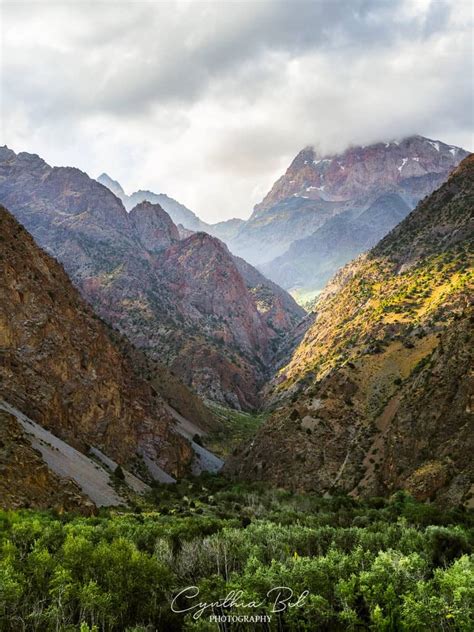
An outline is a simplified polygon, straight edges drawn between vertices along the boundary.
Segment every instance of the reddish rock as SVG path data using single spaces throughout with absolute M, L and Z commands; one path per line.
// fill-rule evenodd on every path
M 305 314 L 287 294 L 260 276 L 257 287 L 243 277 L 227 248 L 218 240 L 202 233 L 195 234 L 180 242 L 178 230 L 160 204 L 142 202 L 128 214 L 121 201 L 107 188 L 76 169 L 52 168 L 37 156 L 25 153 L 17 155 L 7 148 L 0 148 L 0 199 L 33 235 L 38 244 L 61 261 L 72 280 L 97 313 L 156 361 L 173 367 L 174 371 L 207 398 L 248 408 L 251 402 L 257 402 L 259 389 L 265 377 L 265 362 L 270 360 L 280 337 L 285 335 Z M 233 391 L 233 375 L 246 375 L 249 391 L 243 395 L 240 386 Z M 187 356 L 191 347 L 201 360 L 195 371 Z M 212 375 L 212 379 L 204 378 L 203 374 Z

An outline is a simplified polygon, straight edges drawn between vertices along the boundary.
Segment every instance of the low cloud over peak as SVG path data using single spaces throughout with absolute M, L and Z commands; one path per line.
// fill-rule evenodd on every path
M 247 215 L 301 147 L 314 143 L 323 152 L 342 150 L 350 144 L 362 144 L 419 133 L 472 149 L 472 13 L 470 2 L 350 0 L 322 0 L 318 2 L 286 2 L 282 1 L 206 3 L 186 1 L 150 3 L 109 1 L 96 3 L 68 2 L 7 3 L 2 5 L 2 140 L 15 149 L 38 152 L 52 164 L 74 164 L 94 175 L 106 171 L 117 177 L 126 190 L 146 188 L 171 194 L 209 221 Z

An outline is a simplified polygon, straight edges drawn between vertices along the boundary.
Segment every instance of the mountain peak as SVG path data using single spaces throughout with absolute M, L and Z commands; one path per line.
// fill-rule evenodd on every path
M 468 153 L 461 148 L 417 135 L 413 135 L 402 139 L 381 141 L 365 146 L 352 146 L 337 154 L 325 153 L 308 146 L 301 150 L 291 163 L 287 170 L 274 184 L 260 204 L 256 205 L 252 216 L 230 241 L 231 250 L 254 265 L 260 265 L 267 275 L 287 289 L 305 288 L 311 291 L 318 290 L 339 267 L 361 252 L 372 246 L 400 220 L 400 214 L 391 210 L 406 208 L 407 212 L 444 182 L 450 173 Z M 338 216 L 346 218 L 343 257 L 321 260 L 316 247 L 300 243 L 316 234 L 326 223 L 334 220 Z M 368 235 L 366 224 L 353 225 L 370 207 L 383 222 L 378 223 L 380 230 L 374 231 L 371 225 Z M 334 241 L 326 241 L 325 249 L 337 254 L 340 234 L 338 230 L 333 230 Z M 395 204 L 387 204 L 386 194 L 399 196 Z M 305 261 L 296 261 L 293 256 L 295 251 L 305 255 Z M 372 206 L 380 200 L 380 210 Z M 295 247 L 290 257 L 290 247 L 293 243 Z M 288 254 L 284 263 L 280 258 Z
M 12 150 L 5 144 L 6 145 L 0 146 L 0 160 L 3 161 L 11 159 L 14 159 L 16 156 L 15 152 Z
M 168 247 L 179 240 L 179 231 L 166 211 L 162 208 L 160 204 L 153 204 L 146 200 L 136 205 L 129 213 L 129 218 L 134 228 L 138 238 L 143 247 L 150 252 L 158 252 Z
M 99 183 L 105 186 L 110 190 L 118 197 L 123 201 L 122 198 L 125 197 L 125 193 L 122 187 L 119 182 L 111 178 L 108 174 L 104 172 L 96 179 Z

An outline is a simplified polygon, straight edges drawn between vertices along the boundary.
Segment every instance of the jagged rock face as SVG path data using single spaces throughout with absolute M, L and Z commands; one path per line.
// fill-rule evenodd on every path
M 139 204 L 130 211 L 129 218 L 142 245 L 148 252 L 158 252 L 167 248 L 180 239 L 179 232 L 168 214 L 163 210 L 159 204 L 152 204 L 146 201 Z
M 184 473 L 191 458 L 191 451 L 187 442 L 173 432 L 171 419 L 165 409 L 163 402 L 147 382 L 138 375 L 129 359 L 112 340 L 105 325 L 101 323 L 71 284 L 61 265 L 40 249 L 26 231 L 4 208 L 0 206 L 2 276 L 0 280 L 0 346 L 1 352 L 0 379 L 0 396 L 37 422 L 83 452 L 90 444 L 98 447 L 121 464 L 133 462 L 138 454 L 146 454 L 157 461 L 163 469 L 175 476 Z
M 266 279 L 245 262 L 238 263 L 221 241 L 204 233 L 197 233 L 167 249 L 157 258 L 155 272 L 168 288 L 164 302 L 183 317 L 188 339 L 181 337 L 180 351 L 173 359 L 171 365 L 175 371 L 179 371 L 199 393 L 225 404 L 248 409 L 258 405 L 258 388 L 262 383 L 280 338 L 304 315 L 304 311 L 296 305 L 291 297 Z M 199 338 L 199 332 L 212 337 L 216 344 L 213 348 L 203 345 Z
M 350 148 L 340 155 L 319 156 L 313 148 L 306 148 L 298 154 L 284 175 L 274 185 L 262 202 L 256 206 L 252 216 L 229 243 L 232 251 L 254 264 L 258 264 L 264 273 L 287 289 L 296 288 L 321 289 L 330 276 L 342 265 L 374 244 L 409 213 L 417 202 L 437 188 L 447 177 L 449 173 L 467 154 L 464 150 L 418 136 L 414 136 L 398 142 L 380 143 L 366 147 Z M 321 243 L 326 254 L 320 254 Z
M 204 233 L 197 233 L 187 239 L 178 243 L 164 252 L 157 261 L 156 274 L 169 284 L 171 296 L 180 307 L 181 311 L 192 321 L 215 319 L 215 329 L 220 332 L 220 338 L 224 344 L 239 348 L 249 354 L 265 355 L 269 335 L 249 292 L 225 245 L 218 240 Z
M 233 260 L 256 304 L 258 310 L 269 327 L 282 335 L 286 332 L 291 334 L 296 324 L 295 320 L 295 316 L 301 319 L 305 318 L 305 311 L 299 307 L 295 307 L 295 303 L 291 296 L 280 287 L 268 279 L 255 268 L 241 258 L 234 255 Z
M 306 314 L 304 309 L 298 306 L 289 294 L 276 284 L 267 278 L 255 268 L 239 257 L 233 256 L 233 261 L 259 312 L 270 328 L 281 335 L 286 331 L 291 333 L 296 323 L 296 319 L 304 319 Z M 194 232 L 184 228 L 182 225 L 178 225 L 179 236 L 182 241 L 195 234 Z
M 76 484 L 69 479 L 61 478 L 51 471 L 31 445 L 24 431 L 14 416 L 6 412 L 0 410 L 0 506 L 4 509 L 34 508 L 43 510 L 52 508 L 58 511 L 79 511 L 87 515 L 92 513 L 95 507 L 84 495 Z
M 329 284 L 315 306 L 315 319 L 287 365 L 281 369 L 273 384 L 274 413 L 249 446 L 227 464 L 230 475 L 260 479 L 291 488 L 327 492 L 342 490 L 356 495 L 383 494 L 404 488 L 418 498 L 454 503 L 472 503 L 473 462 L 466 455 L 472 454 L 473 381 L 468 369 L 472 364 L 472 332 L 473 312 L 469 302 L 472 285 L 474 218 L 474 156 L 469 156 L 442 187 L 425 200 L 371 251 L 344 268 Z
M 259 389 L 265 377 L 264 362 L 269 360 L 279 340 L 302 317 L 302 311 L 291 298 L 267 282 L 268 310 L 262 314 L 257 288 L 250 287 L 243 279 L 231 255 L 221 242 L 209 236 L 192 236 L 184 241 L 179 241 L 179 231 L 160 205 L 142 202 L 128 214 L 122 203 L 111 191 L 76 169 L 51 168 L 37 156 L 15 153 L 3 147 L 0 151 L 0 199 L 30 231 L 39 244 L 61 261 L 73 281 L 100 316 L 127 336 L 133 344 L 147 351 L 153 359 L 169 366 L 204 396 L 225 403 L 232 401 L 245 408 L 257 404 Z M 188 356 L 191 348 L 200 359 L 195 369 Z M 250 388 L 245 394 L 237 384 L 237 376 Z M 233 394 L 232 382 L 240 395 Z
M 418 136 L 413 136 L 402 140 L 376 144 L 365 147 L 353 147 L 348 149 L 341 155 L 321 156 L 312 148 L 303 149 L 294 160 L 284 176 L 278 180 L 262 202 L 255 207 L 255 216 L 261 216 L 263 212 L 286 198 L 305 192 L 310 200 L 312 198 L 336 201 L 343 201 L 364 198 L 374 191 L 398 189 L 413 197 L 415 202 L 441 183 L 447 175 L 468 153 L 462 149 Z

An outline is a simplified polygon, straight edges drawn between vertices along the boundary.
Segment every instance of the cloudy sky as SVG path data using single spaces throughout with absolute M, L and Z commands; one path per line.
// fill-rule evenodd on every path
M 472 6 L 470 0 L 352 0 L 203 2 L 186 0 L 173 2 L 89 1 L 23 2 L 1 2 L 1 144 L 39 154 L 51 164 L 78 166 L 96 178 L 103 170 L 122 183 L 127 193 L 142 187 L 170 194 L 210 222 L 235 216 L 246 217 L 301 148 L 312 143 L 323 152 L 339 151 L 350 144 L 362 144 L 418 133 L 473 150 L 473 91 Z

